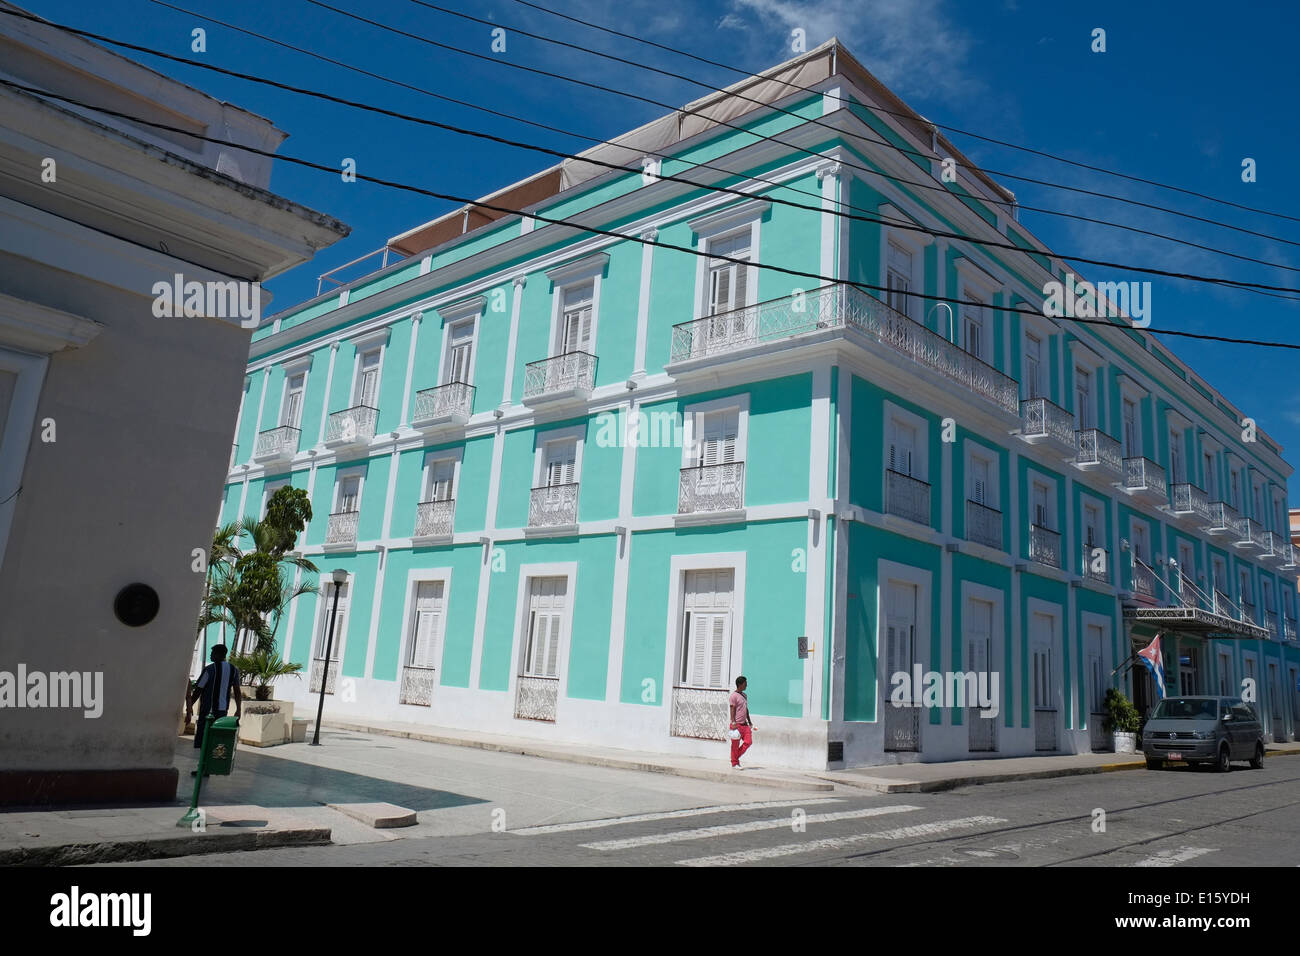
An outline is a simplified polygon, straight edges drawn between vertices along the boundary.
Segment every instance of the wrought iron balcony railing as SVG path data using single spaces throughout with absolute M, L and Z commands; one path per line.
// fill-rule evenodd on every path
M 328 519 L 326 538 L 325 544 L 338 546 L 355 545 L 357 541 L 359 518 L 359 511 L 348 511 L 331 514 Z
M 1261 529 L 1258 547 L 1262 558 L 1275 561 L 1280 563 L 1283 558 L 1281 538 L 1273 532 Z
M 1133 589 L 1134 593 L 1155 602 L 1158 593 L 1161 589 L 1161 585 L 1154 571 L 1145 565 L 1135 563 L 1133 567 Z
M 1294 545 L 1289 540 L 1282 539 L 1280 547 L 1281 561 L 1281 566 L 1285 569 L 1291 569 L 1296 567 L 1296 557 Z
M 1273 639 L 1280 639 L 1279 622 L 1279 618 L 1276 612 L 1269 610 L 1264 610 L 1262 623 L 1265 628 L 1271 632 Z
M 530 363 L 525 366 L 523 397 L 524 401 L 569 393 L 590 393 L 594 385 L 594 377 L 597 359 L 595 355 L 582 351 L 573 351 Z
M 1141 492 L 1157 498 L 1167 499 L 1168 494 L 1164 469 L 1153 461 L 1144 457 L 1129 457 L 1123 459 L 1124 471 L 1124 488 L 1131 493 Z
M 442 500 L 432 500 L 418 503 L 415 526 L 413 536 L 417 538 L 451 537 L 453 529 L 455 508 L 455 499 L 446 499 Z
M 1283 618 L 1283 622 L 1282 639 L 1288 641 L 1297 641 L 1297 623 L 1295 619 L 1289 616 Z
M 1029 532 L 1029 555 L 1030 559 L 1051 567 L 1060 569 L 1061 565 L 1060 533 L 1044 526 L 1036 525 L 1030 525 Z
M 1081 562 L 1082 576 L 1087 579 L 1103 583 L 1110 583 L 1110 556 L 1108 550 L 1095 545 L 1085 544 L 1082 550 Z
M 736 511 L 744 508 L 744 462 L 734 462 L 714 465 L 704 465 L 680 469 L 678 514 L 686 514 Z
M 966 539 L 996 549 L 1002 549 L 1003 516 L 1001 511 L 968 499 L 966 503 Z
M 1258 550 L 1262 550 L 1265 545 L 1265 533 L 1262 525 L 1254 519 L 1250 518 L 1244 519 L 1245 533 L 1240 542 L 1241 544 L 1250 546 Z
M 1171 511 L 1176 515 L 1186 515 L 1198 517 L 1208 521 L 1213 518 L 1207 493 L 1194 484 L 1188 483 L 1176 483 L 1171 486 Z
M 408 664 L 402 668 L 399 702 L 403 704 L 426 706 L 430 706 L 436 674 L 436 668 Z
M 1206 528 L 1207 532 L 1211 534 L 1227 534 L 1232 541 L 1237 541 L 1248 534 L 1242 518 L 1232 506 L 1223 501 L 1214 501 L 1209 504 L 1210 516 L 1209 523 Z
M 416 428 L 439 424 L 464 424 L 472 414 L 475 391 L 475 387 L 461 382 L 453 382 L 423 390 L 416 393 L 411 425 Z
M 1086 470 L 1096 469 L 1106 471 L 1118 479 L 1123 473 L 1123 460 L 1120 443 L 1109 435 L 1097 428 L 1090 428 L 1077 431 L 1077 445 L 1076 466 Z
M 374 437 L 378 410 L 363 404 L 329 414 L 325 442 L 326 446 L 367 443 Z
M 885 476 L 885 508 L 886 512 L 923 525 L 929 525 L 931 521 L 930 492 L 931 486 L 926 482 L 906 474 L 886 469 Z
M 1237 613 L 1226 593 L 1216 588 L 1213 592 L 1213 612 L 1222 616 L 1235 617 Z
M 259 433 L 254 453 L 254 460 L 271 460 L 290 457 L 297 452 L 301 433 L 299 428 L 288 426 L 281 426 Z
M 1241 615 L 1242 620 L 1249 623 L 1257 623 L 1259 619 L 1256 615 L 1256 607 L 1253 603 L 1247 602 L 1243 600 L 1240 605 Z
M 1021 438 L 1033 443 L 1049 440 L 1055 441 L 1062 448 L 1077 454 L 1077 441 L 1075 433 L 1073 417 L 1064 409 L 1045 398 L 1039 397 L 1024 400 L 1020 403 L 1021 413 Z
M 929 369 L 1013 414 L 1018 410 L 1018 387 L 1015 381 L 932 330 L 900 314 L 879 299 L 851 286 L 829 285 L 795 296 L 788 296 L 674 326 L 669 361 L 675 363 L 734 351 L 754 345 L 784 340 L 828 329 L 852 328 L 906 358 Z
M 577 504 L 579 483 L 569 483 L 534 488 L 531 492 L 528 522 L 528 527 L 563 527 L 577 524 Z

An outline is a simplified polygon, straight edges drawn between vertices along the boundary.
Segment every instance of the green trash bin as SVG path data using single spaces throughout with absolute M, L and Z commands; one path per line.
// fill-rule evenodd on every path
M 232 716 L 226 716 L 211 720 L 210 718 L 202 749 L 203 759 L 203 773 L 207 775 L 229 775 L 232 771 L 238 731 L 238 719 Z

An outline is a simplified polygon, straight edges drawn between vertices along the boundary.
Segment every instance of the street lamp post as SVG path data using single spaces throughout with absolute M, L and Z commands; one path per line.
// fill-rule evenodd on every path
M 322 679 L 316 720 L 311 746 L 319 745 L 320 728 L 323 712 L 324 699 L 328 680 L 328 674 L 332 651 L 332 643 L 337 613 L 337 609 L 341 587 L 346 583 L 348 576 L 347 570 L 342 569 L 335 569 L 332 573 L 332 578 L 334 585 L 334 595 L 333 599 L 322 671 Z

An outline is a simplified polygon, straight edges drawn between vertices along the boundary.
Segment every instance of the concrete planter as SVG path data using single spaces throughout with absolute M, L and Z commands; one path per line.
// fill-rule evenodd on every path
M 278 745 L 286 742 L 287 732 L 284 714 L 277 709 L 268 713 L 250 713 L 246 707 L 241 717 L 239 727 L 239 739 L 241 743 L 258 747 L 265 747 Z
M 1114 751 L 1117 754 L 1134 754 L 1136 751 L 1136 733 L 1115 732 L 1113 735 Z

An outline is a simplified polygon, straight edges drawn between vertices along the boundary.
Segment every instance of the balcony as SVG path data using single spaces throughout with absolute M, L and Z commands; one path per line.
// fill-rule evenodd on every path
M 1240 605 L 1241 615 L 1241 620 L 1254 624 L 1259 623 L 1256 611 L 1256 606 L 1252 603 L 1243 600 Z
M 1261 557 L 1280 565 L 1288 559 L 1284 549 L 1285 545 L 1283 539 L 1275 533 L 1270 531 L 1263 531 L 1260 547 Z
M 1085 471 L 1100 471 L 1118 480 L 1123 477 L 1123 459 L 1120 445 L 1118 441 L 1099 429 L 1091 428 L 1076 431 L 1077 448 L 1075 462 L 1076 467 Z
M 1260 623 L 1270 632 L 1273 639 L 1277 640 L 1281 639 L 1279 627 L 1279 617 L 1276 612 L 1265 610 L 1263 613 L 1263 619 Z
M 715 465 L 689 467 L 680 471 L 678 509 L 678 515 L 732 515 L 743 514 L 744 502 L 744 462 L 734 462 Z
M 905 474 L 886 469 L 885 476 L 885 512 L 928 527 L 931 521 L 930 492 L 930 484 Z
M 1213 519 L 1207 493 L 1192 483 L 1176 483 L 1171 485 L 1171 502 L 1169 510 L 1173 515 L 1194 521 L 1198 526 Z
M 1014 416 L 1018 408 L 1018 386 L 1015 381 L 924 326 L 895 311 L 878 298 L 850 286 L 830 285 L 796 296 L 785 297 L 673 326 L 669 367 L 683 363 L 706 364 L 711 358 L 758 350 L 767 345 L 824 333 L 828 330 L 850 330 L 895 356 L 908 359 Z
M 1133 591 L 1140 598 L 1150 603 L 1157 603 L 1157 593 L 1161 590 L 1162 585 L 1153 569 L 1142 564 L 1135 563 L 1133 567 Z
M 1236 542 L 1248 534 L 1240 515 L 1228 503 L 1221 501 L 1214 501 L 1209 504 L 1210 518 L 1205 529 L 1207 533 L 1214 535 L 1225 534 L 1231 542 Z
M 1003 549 L 1002 541 L 1003 519 L 1002 512 L 968 499 L 966 503 L 966 536 L 967 540 L 998 550 Z
M 343 449 L 364 446 L 374 437 L 378 411 L 370 406 L 359 405 L 329 415 L 324 443 L 326 447 L 332 449 Z
M 418 503 L 413 539 L 417 543 L 428 543 L 441 540 L 450 541 L 453 532 L 455 505 L 455 499 L 425 501 Z
M 1169 501 L 1164 469 L 1154 462 L 1144 457 L 1123 458 L 1124 474 L 1121 486 L 1128 494 L 1158 504 L 1165 504 Z
M 582 351 L 573 351 L 560 355 L 529 363 L 525 367 L 523 403 L 531 407 L 552 403 L 581 402 L 589 398 L 594 386 L 594 378 L 597 359 L 595 355 Z
M 354 550 L 357 542 L 359 515 L 359 511 L 349 511 L 330 514 L 328 518 L 326 537 L 324 545 L 326 550 Z
M 1294 569 L 1296 565 L 1295 547 L 1289 540 L 1282 539 L 1280 548 L 1281 552 L 1281 567 L 1284 569 Z
M 1288 616 L 1283 618 L 1282 629 L 1282 639 L 1286 641 L 1291 641 L 1293 642 L 1297 640 L 1297 621 L 1293 618 Z
M 253 456 L 254 461 L 262 464 L 287 461 L 293 457 L 298 450 L 301 432 L 297 427 L 281 426 L 259 433 Z
M 461 382 L 454 382 L 416 392 L 411 428 L 426 432 L 440 427 L 465 425 L 472 414 L 475 392 L 475 387 Z
M 526 534 L 530 531 L 550 534 L 577 533 L 577 504 L 579 483 L 570 483 L 545 486 L 532 489 Z
M 1053 568 L 1061 568 L 1061 534 L 1045 526 L 1031 525 L 1029 529 L 1029 559 Z
M 1042 396 L 1025 400 L 1020 403 L 1021 421 L 1020 438 L 1030 444 L 1047 444 L 1068 460 L 1077 460 L 1077 442 L 1072 415 Z
M 1104 584 L 1110 584 L 1110 558 L 1108 550 L 1100 547 L 1085 545 L 1082 551 L 1081 562 L 1081 574 L 1084 579 Z
M 1235 617 L 1237 613 L 1226 593 L 1216 588 L 1213 592 L 1213 613 L 1226 617 Z
M 1243 548 L 1247 548 L 1262 552 L 1265 546 L 1265 532 L 1262 525 L 1254 519 L 1246 518 L 1244 521 L 1245 535 L 1236 543 Z

